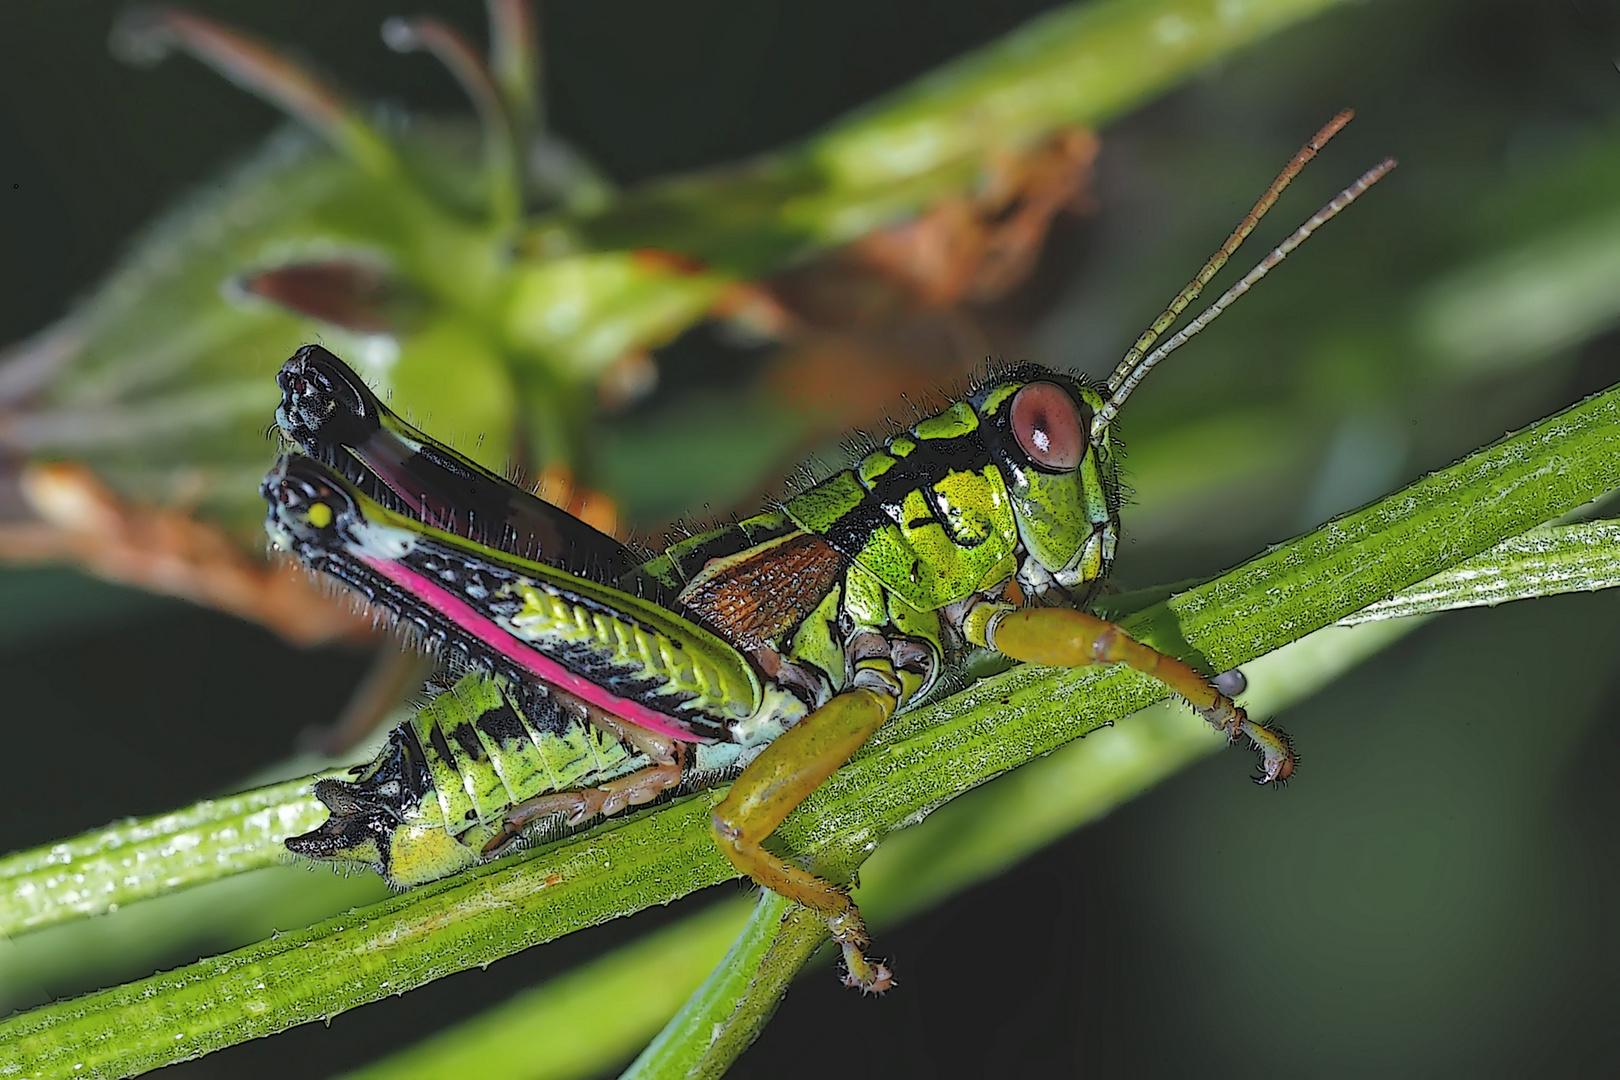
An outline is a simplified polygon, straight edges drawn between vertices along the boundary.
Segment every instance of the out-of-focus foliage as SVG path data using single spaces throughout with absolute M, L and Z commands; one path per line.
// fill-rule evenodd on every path
M 796 990 L 743 1067 L 821 1073 L 856 1059 L 872 1070 L 1257 1073 L 1602 1071 L 1612 1066 L 1614 821 L 1613 595 L 1567 597 L 1445 617 L 1284 721 L 1305 754 L 1298 782 L 1276 799 L 1247 791 L 1228 755 L 1037 860 L 882 938 L 901 966 L 903 988 L 883 1003 L 860 1002 L 817 975 Z M 971 348 L 1104 372 L 1303 136 L 1344 104 L 1362 115 L 1277 215 L 1301 215 L 1365 163 L 1391 152 L 1403 167 L 1145 386 L 1124 419 L 1132 499 L 1118 577 L 1129 588 L 1209 574 L 1617 379 L 1610 238 L 1620 199 L 1614 5 L 1382 1 L 1346 7 L 1267 42 L 1102 133 L 1095 224 L 1060 229 L 1030 293 L 976 312 Z M 341 667 L 167 611 L 164 624 L 95 622 L 97 608 L 79 638 L 7 647 L 13 716 L 57 718 L 16 732 L 18 755 L 35 764 L 8 787 L 8 848 L 41 843 L 129 812 L 158 812 L 232 785 L 338 706 Z M 621 181 L 730 159 L 785 143 L 874 92 L 1008 27 L 952 8 L 867 4 L 633 12 L 550 11 L 551 117 Z M 7 325 L 32 330 L 100 267 L 108 241 L 73 238 L 71 226 L 128 206 L 119 234 L 252 140 L 218 84 L 177 64 L 136 76 L 97 67 L 108 10 L 48 17 L 16 4 L 92 71 L 72 122 L 39 120 L 21 103 L 69 93 L 25 56 L 9 66 L 4 121 L 22 134 L 26 189 L 60 176 L 59 234 L 94 251 L 70 278 L 44 238 L 21 245 L 59 289 Z M 809 412 L 854 383 L 792 379 L 791 351 L 733 350 L 703 329 L 662 350 L 660 390 L 589 433 L 596 480 L 641 522 L 729 507 L 781 472 L 798 437 L 764 387 L 794 387 L 789 413 Z M 54 930 L 10 944 L 33 1000 L 149 973 L 313 917 L 278 905 L 327 893 L 328 911 L 352 902 L 368 882 L 276 869 L 233 881 L 235 914 L 179 893 L 168 917 L 141 923 L 141 905 L 84 923 L 109 945 L 64 949 L 61 965 L 37 963 Z M 203 1064 L 287 1073 L 337 1072 L 601 950 L 630 924 L 588 934 Z M 355 87 L 383 86 L 414 104 L 421 90 L 383 74 L 395 64 L 371 38 L 381 10 L 348 13 L 354 66 L 318 45 L 293 8 L 231 16 L 311 49 Z M 164 178 L 144 203 L 106 180 L 114 166 L 64 151 L 104 109 L 130 178 Z M 17 576 L 6 618 L 20 624 L 73 602 L 53 579 Z M 268 454 L 256 433 L 239 441 L 242 454 Z M 512 425 L 479 422 L 488 446 Z M 241 702 L 241 685 L 278 689 Z
M 436 18 L 391 21 L 383 38 L 400 51 L 427 50 L 443 60 L 478 107 L 481 129 L 402 123 L 392 132 L 323 77 L 251 36 L 182 12 L 134 11 L 113 30 L 114 50 L 141 64 L 184 50 L 289 113 L 307 129 L 274 138 L 255 158 L 151 230 L 116 274 L 72 314 L 21 349 L 0 378 L 0 447 L 14 455 L 87 460 L 127 494 L 206 507 L 233 524 L 255 516 L 252 477 L 264 467 L 260 427 L 278 400 L 270 374 L 297 345 L 317 333 L 443 437 L 460 440 L 490 466 L 579 468 L 592 448 L 593 387 L 617 395 L 645 355 L 710 314 L 750 305 L 727 290 L 831 244 L 846 242 L 987 183 L 999 160 L 1028 152 L 1059 127 L 1100 121 L 1200 63 L 1337 0 L 1250 0 L 1226 7 L 1203 0 L 1120 0 L 1059 11 L 1028 24 L 1002 43 L 785 150 L 740 166 L 651 185 L 618 199 L 570 147 L 534 126 L 543 115 L 531 29 L 519 3 L 490 3 L 491 62 L 516 65 L 507 81 L 486 70 L 477 50 Z

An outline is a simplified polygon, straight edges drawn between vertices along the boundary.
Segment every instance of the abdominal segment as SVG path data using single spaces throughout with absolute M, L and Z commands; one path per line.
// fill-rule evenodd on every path
M 434 880 L 503 853 L 520 843 L 549 840 L 591 820 L 685 788 L 712 783 L 740 769 L 742 752 L 735 744 L 678 747 L 674 754 L 661 752 L 658 741 L 596 723 L 584 705 L 541 687 L 520 687 L 505 679 L 474 672 L 466 675 L 393 732 L 376 759 L 351 771 L 352 780 L 320 780 L 315 793 L 332 813 L 319 829 L 286 841 L 290 851 L 311 857 L 370 865 L 397 888 Z

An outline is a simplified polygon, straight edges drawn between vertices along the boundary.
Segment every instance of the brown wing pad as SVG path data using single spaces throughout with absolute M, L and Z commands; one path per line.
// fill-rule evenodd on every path
M 747 651 L 772 644 L 797 627 L 837 584 L 848 567 L 843 556 L 819 536 L 797 531 L 775 542 L 750 549 L 738 556 L 715 560 L 693 579 L 680 598 L 681 607 L 738 647 Z

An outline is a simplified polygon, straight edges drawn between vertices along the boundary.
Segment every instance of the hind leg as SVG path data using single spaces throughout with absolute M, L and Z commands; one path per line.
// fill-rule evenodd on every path
M 541 795 L 514 806 L 505 816 L 498 831 L 481 849 L 485 857 L 494 856 L 519 836 L 529 825 L 550 816 L 563 814 L 567 827 L 575 827 L 599 815 L 612 816 L 630 807 L 647 803 L 681 784 L 684 770 L 678 755 L 675 761 L 646 768 L 599 786 Z

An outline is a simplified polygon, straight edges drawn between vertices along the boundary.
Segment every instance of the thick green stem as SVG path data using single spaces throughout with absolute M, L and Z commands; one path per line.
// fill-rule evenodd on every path
M 710 796 L 698 798 L 386 901 L 372 908 L 169 973 L 21 1015 L 0 1025 L 0 1065 L 27 1076 L 123 1076 L 335 1013 L 501 957 L 584 926 L 669 900 L 734 874 L 707 838 Z M 1364 509 L 1129 619 L 1127 627 L 1169 651 L 1208 657 L 1222 667 L 1244 663 L 1620 486 L 1620 390 L 1612 388 Z M 776 833 L 788 855 L 814 853 L 820 865 L 857 866 L 883 838 L 987 780 L 1165 696 L 1162 686 L 1128 671 L 1091 669 L 1051 671 L 1022 667 L 982 682 L 934 706 L 895 719 L 851 764 L 833 777 Z

